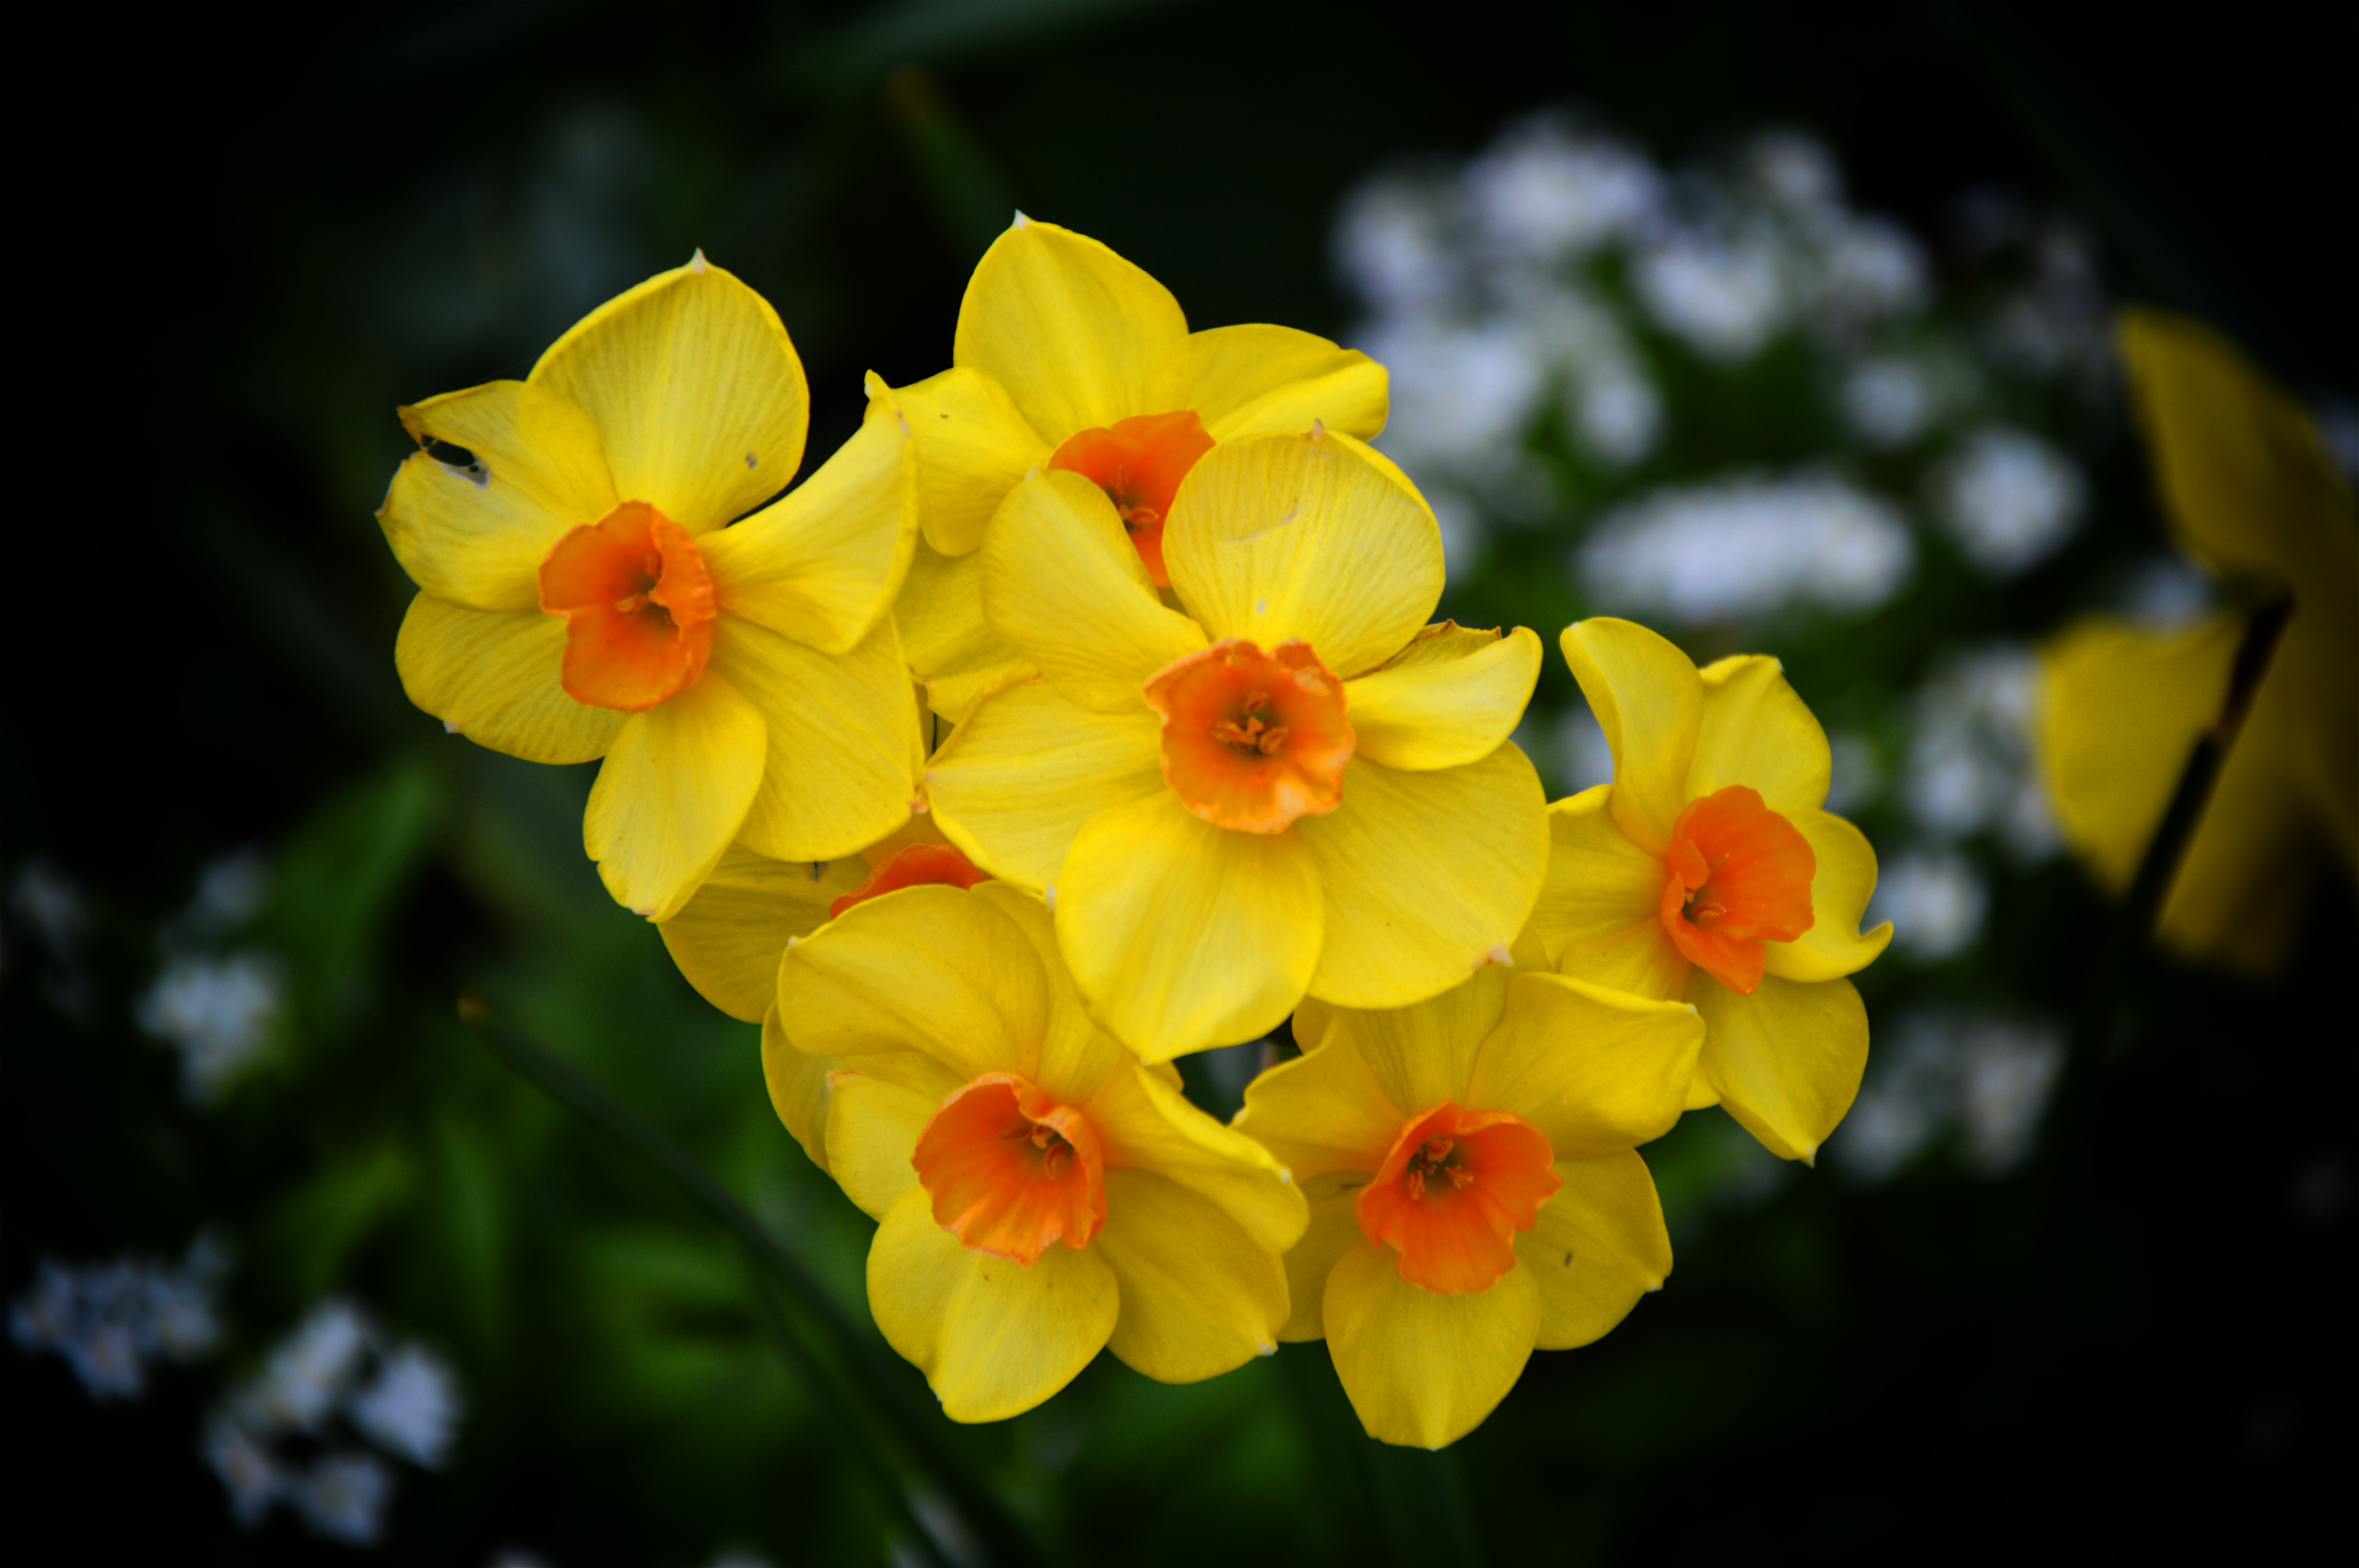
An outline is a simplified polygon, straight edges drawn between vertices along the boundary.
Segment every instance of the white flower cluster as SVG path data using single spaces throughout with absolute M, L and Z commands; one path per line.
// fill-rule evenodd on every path
M 273 1041 L 285 1007 L 287 985 L 283 966 L 271 953 L 251 948 L 224 953 L 211 950 L 241 930 L 260 911 L 267 891 L 266 871 L 257 852 L 248 848 L 217 861 L 203 873 L 191 905 L 158 934 L 166 963 L 134 1011 L 142 1030 L 174 1046 L 181 1055 L 183 1095 L 194 1105 L 215 1104 L 233 1082 L 259 1061 Z
M 333 1299 L 321 1304 L 271 1352 L 260 1374 L 234 1388 L 208 1415 L 199 1449 L 228 1489 L 232 1515 L 242 1526 L 257 1527 L 276 1505 L 288 1506 L 318 1535 L 358 1546 L 381 1539 L 398 1478 L 383 1457 L 350 1441 L 355 1435 L 394 1457 L 432 1469 L 445 1462 L 464 1410 L 456 1376 L 449 1364 L 414 1342 L 393 1343 L 355 1305 Z
M 1908 516 L 1919 505 L 1982 572 L 2006 578 L 2032 567 L 2067 539 L 2085 509 L 2086 482 L 2070 457 L 2002 416 L 1995 382 L 2105 368 L 2104 304 L 2087 247 L 2069 228 L 2038 228 L 2021 204 L 1987 193 L 1967 205 L 1969 244 L 2029 253 L 2033 277 L 1983 310 L 1976 332 L 1944 324 L 1924 248 L 1903 228 L 1849 206 L 1834 157 L 1818 142 L 1789 132 L 1761 134 L 1721 167 L 1670 176 L 1632 145 L 1558 113 L 1517 123 L 1463 168 L 1432 167 L 1374 177 L 1347 198 L 1333 240 L 1337 266 L 1370 311 L 1354 340 L 1394 371 L 1386 449 L 1429 489 L 1457 572 L 1482 552 L 1489 527 L 1530 525 L 1557 505 L 1544 452 L 1560 439 L 1611 487 L 1661 450 L 1685 411 L 1668 403 L 1660 362 L 1666 343 L 1722 372 L 1735 372 L 1783 340 L 1799 344 L 1836 428 L 1866 458 L 1921 446 L 1937 461 L 1922 495 L 1879 497 L 1824 462 L 1787 474 L 1748 473 L 1658 486 L 1605 505 L 1572 565 L 1601 610 L 1688 622 L 1765 618 L 1792 608 L 1848 616 L 1875 609 L 1907 586 L 1917 560 Z
M 48 959 L 41 984 L 51 1004 L 68 1016 L 85 1024 L 92 1022 L 96 995 L 82 959 L 82 947 L 93 920 L 88 901 L 78 881 L 49 862 L 36 859 L 22 865 L 11 880 L 6 907 L 12 922 Z M 5 970 L 16 958 L 14 940 L 0 949 L 0 970 Z
M 218 1287 L 229 1263 L 226 1246 L 211 1232 L 198 1235 L 178 1267 L 134 1254 L 80 1268 L 42 1258 L 30 1287 L 9 1307 L 9 1334 L 27 1354 L 53 1353 L 65 1360 L 92 1398 L 101 1401 L 138 1398 L 145 1395 L 150 1366 L 158 1362 L 194 1363 L 214 1351 L 222 1337 L 216 1306 Z
M 1861 1091 L 1840 1129 L 1828 1140 L 1828 1153 L 1844 1171 L 1867 1182 L 1887 1179 L 1942 1136 L 1955 1134 L 1966 1165 L 1983 1176 L 2003 1176 L 2029 1154 L 2065 1056 L 2063 1031 L 2052 1023 L 1946 1012 L 1915 1013 L 1886 1025 Z

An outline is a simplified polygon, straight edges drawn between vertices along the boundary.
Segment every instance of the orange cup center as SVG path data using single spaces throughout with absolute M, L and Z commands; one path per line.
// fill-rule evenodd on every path
M 580 702 L 630 712 L 654 707 L 700 679 L 710 657 L 716 608 L 712 579 L 690 534 L 646 502 L 625 500 L 595 524 L 574 528 L 556 543 L 539 568 L 541 607 L 568 620 L 568 639 L 561 670 L 563 688 Z
M 1461 1293 L 1486 1290 L 1514 1266 L 1514 1235 L 1534 1225 L 1538 1210 L 1561 1186 L 1548 1139 L 1529 1123 L 1505 1111 L 1469 1112 L 1448 1101 L 1410 1119 L 1370 1183 L 1356 1199 L 1355 1217 L 1367 1240 L 1393 1248 L 1401 1278 L 1436 1293 Z
M 1191 467 L 1215 444 L 1193 410 L 1181 411 L 1125 418 L 1109 427 L 1083 429 L 1065 439 L 1050 457 L 1049 467 L 1078 473 L 1103 489 L 1114 505 L 1156 587 L 1171 586 L 1162 554 L 1163 529 L 1180 483 Z
M 934 884 L 968 889 L 990 878 L 954 846 L 920 843 L 906 846 L 874 868 L 861 887 L 830 902 L 829 918 L 834 919 L 859 904 L 907 887 Z
M 1160 744 L 1164 777 L 1195 815 L 1222 827 L 1259 833 L 1281 833 L 1302 815 L 1330 813 L 1341 804 L 1344 773 L 1356 747 L 1343 685 L 1302 640 L 1288 640 L 1267 654 L 1248 639 L 1229 638 L 1172 662 L 1145 682 L 1144 699 L 1163 720 Z
M 1683 955 L 1742 995 L 1755 992 L 1764 973 L 1765 942 L 1795 941 L 1811 928 L 1814 919 L 1811 895 L 1816 860 L 1808 842 L 1787 819 L 1767 808 L 1757 792 L 1744 786 L 1731 786 L 1688 802 L 1673 825 L 1659 917 Z
M 1097 1134 L 1078 1108 L 1055 1105 L 1039 1086 L 1014 1073 L 982 1074 L 947 1097 L 921 1131 L 911 1160 L 938 1223 L 973 1250 L 1031 1266 L 1048 1246 L 1060 1240 L 1075 1250 L 1085 1247 L 1106 1221 L 1103 1160 Z

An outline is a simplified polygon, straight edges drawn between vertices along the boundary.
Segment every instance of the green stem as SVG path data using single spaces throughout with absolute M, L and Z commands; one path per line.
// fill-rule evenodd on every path
M 799 1258 L 780 1245 L 700 1164 L 573 1068 L 511 1024 L 495 1017 L 469 992 L 461 997 L 459 1013 L 497 1059 L 534 1087 L 664 1171 L 711 1218 L 737 1240 L 751 1263 L 783 1284 L 802 1326 L 793 1324 L 764 1290 L 756 1293 L 777 1319 L 781 1345 L 812 1383 L 815 1393 L 873 1417 L 930 1489 L 960 1514 L 990 1562 L 1012 1567 L 1041 1560 L 1021 1526 L 930 1429 L 935 1415 L 910 1398 L 900 1365 L 888 1364 Z M 887 1481 L 888 1503 L 921 1550 L 939 1558 L 941 1546 L 911 1509 L 890 1460 L 880 1451 L 867 1456 Z

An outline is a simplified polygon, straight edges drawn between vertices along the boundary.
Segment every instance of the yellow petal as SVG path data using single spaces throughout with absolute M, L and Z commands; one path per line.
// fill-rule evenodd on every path
M 1849 822 L 1822 811 L 1789 811 L 1788 819 L 1811 846 L 1816 863 L 1811 889 L 1813 925 L 1795 942 L 1765 942 L 1765 968 L 1768 973 L 1796 981 L 1815 982 L 1852 974 L 1874 960 L 1890 942 L 1892 928 L 1890 921 L 1862 934 L 1858 925 L 1874 889 L 1878 871 L 1874 853 L 1864 836 Z
M 1359 1047 L 1356 1029 L 1347 1026 L 1301 1056 L 1263 1071 L 1248 1085 L 1234 1128 L 1267 1148 L 1300 1186 L 1334 1171 L 1374 1174 L 1413 1114 L 1452 1095 L 1447 1092 L 1405 1108 L 1388 1094 L 1386 1086 Z M 1418 1059 L 1438 1055 L 1420 1040 L 1413 1041 L 1410 1053 Z M 1363 1014 L 1344 1014 L 1356 1024 Z
M 1430 1293 L 1400 1278 L 1391 1249 L 1366 1243 L 1344 1254 L 1329 1276 L 1322 1306 L 1328 1343 L 1339 1378 L 1367 1434 L 1388 1444 L 1431 1448 L 1445 1446 L 1479 1425 L 1515 1385 L 1534 1346 L 1542 1317 L 1541 1297 L 1528 1268 L 1515 1267 L 1486 1291 L 1451 1294 Z
M 529 380 L 570 400 L 588 415 L 602 439 L 617 497 L 647 501 L 693 534 L 719 528 L 783 489 L 800 465 L 808 419 L 808 392 L 802 365 L 774 310 L 758 294 L 698 254 L 688 265 L 659 275 L 599 307 L 558 339 L 535 365 Z
M 976 703 L 988 694 L 1036 673 L 1031 665 L 992 627 L 982 613 L 980 553 L 952 556 L 940 554 L 920 539 L 894 611 L 910 671 L 925 690 L 926 707 L 951 725 L 963 723 Z
M 1816 1149 L 1848 1111 L 1857 1093 L 1868 1051 L 1868 1021 L 1857 991 L 1847 978 L 1806 984 L 1766 974 L 1755 993 L 1744 997 L 1699 973 L 1691 995 L 1708 1027 L 1698 1073 L 1711 1083 L 1724 1107 L 1767 1149 L 1782 1157 L 1814 1162 Z
M 1614 785 L 1599 785 L 1549 807 L 1551 847 L 1546 873 L 1527 928 L 1539 939 L 1546 962 L 1566 974 L 1656 1000 L 1684 997 L 1689 966 L 1660 923 L 1660 903 L 1668 871 L 1664 860 L 1632 843 L 1611 813 L 1609 802 Z
M 1003 882 L 990 882 L 974 887 L 968 895 L 986 902 L 1020 931 L 1034 951 L 1046 989 L 1046 1006 L 1041 1035 L 1028 1076 L 1061 1105 L 1091 1105 L 1111 1080 L 1127 1079 L 1139 1071 L 1137 1060 L 1091 1018 L 1059 949 L 1053 919 L 1041 900 Z
M 827 920 L 831 901 L 856 891 L 867 878 L 868 863 L 855 856 L 830 862 L 781 862 L 740 847 L 730 848 L 695 895 L 659 928 L 665 946 L 685 977 L 709 1001 L 729 1015 L 749 1022 L 759 1021 L 773 1005 L 779 961 L 790 939 L 808 934 Z
M 1073 700 L 1100 712 L 1132 714 L 1144 710 L 1143 685 L 1162 667 L 1206 646 L 1203 633 L 1193 622 L 1161 604 L 1139 555 L 1105 492 L 1080 474 L 1043 470 L 1008 495 L 981 549 L 983 603 L 991 626 Z
M 2230 577 L 2291 583 L 2303 589 L 2359 561 L 2359 544 L 2352 540 L 2353 499 L 2299 403 L 2269 381 L 2232 343 L 2197 322 L 2165 312 L 2132 309 L 2119 313 L 2116 331 L 2167 514 L 2180 541 Z
M 777 503 L 702 541 L 701 548 L 714 581 L 718 608 L 826 653 L 845 654 L 863 640 L 889 608 L 902 583 L 917 537 L 917 457 L 905 423 L 881 381 L 870 375 L 868 413 L 861 429 L 804 483 Z
M 1367 673 L 1399 654 L 1427 621 L 1443 585 L 1443 559 L 1438 529 L 1421 497 L 1357 440 L 1331 431 L 1320 437 L 1250 436 L 1221 443 L 1191 467 L 1175 497 L 1164 538 L 1164 556 L 1180 599 L 1213 638 L 1247 638 L 1266 649 L 1290 638 L 1305 638 L 1330 670 L 1347 680 Z
M 1307 1185 L 1310 1218 L 1303 1237 L 1283 1258 L 1289 1295 L 1289 1316 L 1277 1334 L 1281 1342 L 1289 1343 L 1321 1339 L 1326 1335 L 1323 1307 L 1327 1280 L 1344 1254 L 1366 1243 L 1355 1212 L 1356 1199 L 1369 1174 L 1336 1172 L 1314 1179 Z
M 1696 1009 L 1680 1002 L 1649 1000 L 1557 975 L 1522 974 L 1509 981 L 1505 1015 L 1482 1046 L 1465 1093 L 1469 1108 L 1506 1110 L 1530 1122 L 1547 1138 L 1557 1159 L 1579 1159 L 1629 1149 L 1666 1133 L 1681 1115 L 1706 1033 Z
M 1672 1252 L 1654 1184 L 1639 1154 L 1628 1152 L 1579 1160 L 1561 1160 L 1552 1167 L 1564 1185 L 1540 1209 L 1534 1227 L 1515 1238 L 1518 1260 L 1537 1284 L 1543 1306 L 1536 1348 L 1566 1351 L 1593 1342 L 1617 1325 L 1644 1294 L 1661 1287 L 1672 1270 Z
M 1169 793 L 1162 777 L 1157 720 L 1143 703 L 1133 716 L 1101 715 L 1080 708 L 1044 679 L 1010 686 L 981 701 L 925 767 L 925 793 L 937 825 L 982 869 L 1037 894 L 1057 880 L 1070 845 L 1092 815 L 1115 806 Z
M 746 848 L 778 860 L 831 860 L 851 855 L 890 833 L 909 816 L 922 763 L 916 700 L 890 617 L 881 620 L 851 653 L 834 657 L 728 614 L 717 620 L 710 667 L 744 691 L 767 722 L 768 765 L 741 831 Z
M 1022 219 L 995 241 L 977 267 L 963 300 L 956 334 L 953 362 L 997 380 L 1035 432 L 1051 447 L 1080 429 L 1110 426 L 1122 417 L 1168 411 L 1142 406 L 1151 375 L 1165 354 L 1188 334 L 1184 316 L 1167 288 L 1100 243 L 1051 224 Z
M 1132 1062 L 1127 1071 L 1112 1075 L 1085 1108 L 1101 1140 L 1107 1167 L 1152 1170 L 1217 1208 L 1258 1247 L 1274 1257 L 1295 1244 L 1307 1222 L 1303 1197 L 1268 1149 L 1238 1130 L 1223 1125 L 1190 1103 L 1180 1090 L 1149 1069 Z
M 1330 815 L 1302 818 L 1294 828 L 1316 858 L 1326 898 L 1325 944 L 1309 987 L 1326 1000 L 1359 1008 L 1400 1007 L 1422 1000 L 1460 982 L 1512 942 L 1532 907 L 1547 861 L 1549 841 L 1544 793 L 1528 759 L 1510 743 L 1477 763 L 1427 772 L 1402 772 L 1356 756 L 1346 766 L 1342 806 Z
M 925 542 L 943 556 L 960 556 L 974 551 L 983 540 L 985 526 L 1008 491 L 1051 455 L 1052 446 L 1035 431 L 997 380 L 975 369 L 958 367 L 899 390 L 898 394 L 920 453 L 920 485 Z
M 763 1017 L 762 1060 L 766 1086 L 779 1119 L 817 1167 L 827 1170 L 827 1136 L 829 1074 L 843 1065 L 839 1060 L 808 1057 L 794 1049 L 786 1037 L 773 1003 Z
M 1103 1256 L 1120 1286 L 1121 1313 L 1107 1347 L 1133 1370 L 1164 1383 L 1188 1383 L 1219 1375 L 1276 1349 L 1276 1334 L 1289 1315 L 1286 1277 L 1278 1253 L 1262 1246 L 1217 1205 L 1152 1170 L 1121 1169 L 1106 1172 L 1107 1223 L 1091 1246 Z
M 792 1044 L 807 1055 L 841 1058 L 865 1072 L 873 1053 L 919 1050 L 945 1065 L 951 1088 L 990 1071 L 1033 1075 L 1049 1008 L 1049 991 L 1039 963 L 1023 932 L 991 902 L 955 888 L 927 884 L 855 906 L 841 918 L 786 951 L 779 968 L 779 1012 Z
M 854 1069 L 839 1067 L 828 1075 L 825 1129 L 826 1161 L 824 1166 L 851 1200 L 865 1212 L 881 1222 L 902 1198 L 920 1185 L 913 1160 L 917 1141 L 940 1106 L 940 1097 L 931 1097 Z M 790 1050 L 790 1054 L 806 1061 L 816 1060 Z
M 464 449 L 476 459 L 473 470 L 455 469 L 421 450 L 403 461 L 378 517 L 397 559 L 419 588 L 445 601 L 486 611 L 539 610 L 538 568 L 557 540 L 572 527 L 599 521 L 616 501 L 596 429 L 581 411 L 561 396 L 524 382 L 500 381 L 434 398 L 399 411 L 405 427 L 422 443 L 433 439 Z
M 1232 832 L 1201 821 L 1168 789 L 1095 814 L 1074 840 L 1056 886 L 1057 926 L 1062 949 L 1077 984 L 1109 1030 L 1145 1060 L 1161 1061 L 1191 1051 L 1252 1039 L 1277 1026 L 1298 1001 L 1319 959 L 1324 922 L 1319 868 L 1297 835 Z
M 1771 810 L 1787 815 L 1824 807 L 1832 759 L 1822 728 L 1784 677 L 1778 660 L 1762 655 L 1741 655 L 1720 660 L 1699 673 L 1705 695 L 1696 744 L 1684 788 L 1684 799 L 1693 801 L 1735 784 L 1754 789 Z
M 735 838 L 764 778 L 765 727 L 761 712 L 729 682 L 709 668 L 701 679 L 655 708 L 629 717 L 616 734 L 592 790 L 585 818 L 585 847 L 616 902 L 651 919 L 668 919 L 683 907 Z
M 2274 664 L 2230 748 L 2157 916 L 2156 937 L 2171 951 L 2259 980 L 2276 977 L 2290 957 L 2330 839 L 2314 798 L 2305 799 L 2303 769 L 2308 744 L 2341 717 L 2297 700 L 2299 695 Z M 2359 708 L 2347 687 L 2355 676 L 2346 672 L 2343 702 Z M 2346 776 L 2341 790 L 2359 794 L 2359 780 Z
M 889 1344 L 925 1374 L 947 1417 L 964 1422 L 1002 1420 L 1038 1406 L 1069 1383 L 1106 1343 L 1118 1320 L 1119 1290 L 1112 1271 L 1097 1250 L 1050 1246 L 1031 1268 L 967 1249 L 933 1222 L 928 1195 L 916 1188 L 898 1200 L 880 1225 L 867 1258 L 867 1285 L 872 1312 Z
M 2218 717 L 2243 629 L 2241 616 L 2224 612 L 2179 633 L 2157 634 L 2120 623 L 2091 619 L 2071 626 L 2044 648 L 2045 701 L 2039 730 L 2041 769 L 2063 834 L 2109 890 L 2125 891 L 2165 810 L 2198 737 Z
M 1420 770 L 1462 766 L 1488 755 L 1506 741 L 1520 720 L 1536 682 L 1543 649 L 1535 633 L 1521 627 L 1471 648 L 1459 638 L 1422 638 L 1410 649 L 1439 643 L 1458 655 L 1433 659 L 1397 659 L 1379 671 L 1345 684 L 1347 712 L 1356 741 L 1356 755 L 1392 768 Z
M 561 670 L 567 635 L 566 620 L 536 610 L 502 614 L 470 609 L 420 593 L 412 601 L 396 638 L 395 663 L 406 694 L 414 704 L 481 745 L 534 762 L 570 765 L 604 755 L 630 715 L 578 702 L 561 685 Z
M 1668 854 L 1671 826 L 1687 800 L 1685 786 L 1696 745 L 1704 700 L 1704 685 L 1693 663 L 1675 647 L 1648 628 L 1625 621 L 1597 617 L 1568 627 L 1560 638 L 1561 647 L 1615 759 L 1614 789 L 1608 803 L 1614 819 L 1635 844 L 1659 857 Z
M 1414 1006 L 1386 1010 L 1341 1010 L 1323 1052 L 1350 1046 L 1365 1059 L 1385 1098 L 1403 1113 L 1385 1143 L 1388 1150 L 1407 1119 L 1449 1099 L 1468 1106 L 1469 1083 L 1483 1043 L 1504 1015 L 1511 972 L 1502 965 L 1486 965 L 1466 981 Z
M 1195 332 L 1169 352 L 1172 362 L 1154 380 L 1188 387 L 1179 404 L 1194 410 L 1216 441 L 1256 433 L 1304 434 L 1316 423 L 1366 441 L 1383 428 L 1388 412 L 1387 371 L 1358 351 L 1343 349 L 1329 340 L 1285 327 L 1255 323 Z

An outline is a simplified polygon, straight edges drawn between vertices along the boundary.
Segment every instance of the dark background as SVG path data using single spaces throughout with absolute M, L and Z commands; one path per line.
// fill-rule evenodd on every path
M 580 1211 L 628 1211 L 657 1231 L 698 1222 L 629 1158 L 545 1114 L 447 1024 L 449 996 L 571 943 L 662 998 L 546 990 L 538 1017 L 642 1009 L 641 1056 L 598 1059 L 710 1148 L 757 1086 L 738 1027 L 697 1012 L 644 927 L 608 921 L 585 865 L 565 861 L 572 796 L 472 756 L 402 698 L 389 654 L 406 591 L 370 517 L 405 445 L 393 405 L 524 369 L 586 308 L 700 246 L 780 305 L 812 376 L 815 454 L 854 427 L 864 369 L 900 384 L 944 367 L 966 274 L 1013 206 L 1101 238 L 1173 287 L 1197 325 L 1272 320 L 1332 334 L 1348 322 L 1326 253 L 1337 197 L 1388 159 L 1468 154 L 1523 110 L 1578 102 L 1674 161 L 1766 122 L 1818 133 L 1844 159 L 1854 202 L 1937 236 L 1962 188 L 1996 180 L 2082 214 L 2098 234 L 2110 289 L 2211 319 L 2297 391 L 2352 388 L 2359 348 L 2353 275 L 2355 22 L 2344 8 L 2035 6 L 1332 7 L 980 0 L 902 6 L 103 6 L 46 13 L 18 62 L 17 363 L 19 371 L 18 708 L 5 740 L 0 867 L 44 856 L 104 895 L 92 963 L 107 997 L 136 989 L 139 943 L 213 855 L 260 842 L 299 883 L 270 916 L 318 982 L 305 1065 L 192 1133 L 160 1059 L 114 1012 L 85 1028 L 45 1004 L 18 942 L 6 978 L 0 1290 L 18 1291 L 36 1257 L 178 1248 L 201 1218 L 225 1217 L 266 1280 L 232 1292 L 250 1349 L 343 1280 L 454 1346 L 475 1408 L 460 1465 L 409 1485 L 390 1540 L 395 1558 L 474 1562 L 521 1541 L 557 1562 L 699 1561 L 730 1538 L 786 1562 L 864 1560 L 876 1538 L 831 1478 L 830 1421 L 781 1388 L 737 1426 L 687 1397 L 640 1395 L 575 1316 L 598 1309 L 534 1260 Z M 1301 1414 L 1290 1458 L 1229 1446 L 1220 1394 L 1181 1407 L 1102 1366 L 1067 1398 L 1127 1432 L 1063 1469 L 1053 1505 L 1021 1496 L 1039 1424 L 954 1435 L 1074 1561 L 1436 1560 L 2119 1561 L 2224 1549 L 2257 1558 L 2341 1524 L 2351 1468 L 2352 1047 L 2341 1012 L 2359 930 L 2341 886 L 2324 899 L 2289 982 L 2254 992 L 2145 962 L 2080 1050 L 2039 1158 L 1995 1184 L 1929 1170 L 1867 1194 L 1809 1178 L 1683 1249 L 1676 1283 L 1594 1350 L 1536 1359 L 1521 1390 L 1451 1460 L 1463 1514 L 1403 1504 L 1432 1479 L 1358 1440 L 1317 1355 L 1289 1351 L 1254 1390 L 1288 1390 Z M 59 1365 L 3 1354 L 0 1379 L 23 1445 L 0 1492 L 17 1561 L 287 1561 L 352 1556 L 278 1526 L 239 1533 L 192 1449 L 207 1387 L 192 1374 L 129 1409 L 91 1406 Z M 387 1235 L 328 1252 L 287 1193 L 393 1115 L 444 1127 L 456 1103 L 518 1155 L 470 1277 L 428 1242 L 468 1185 L 464 1155 L 405 1188 Z M 2100 943 L 2105 909 L 2060 872 L 2042 926 Z M 510 831 L 571 881 L 500 872 Z M 724 1284 L 698 1333 L 750 1333 Z M 2042 958 L 2059 1008 L 2079 1002 L 2070 954 Z

